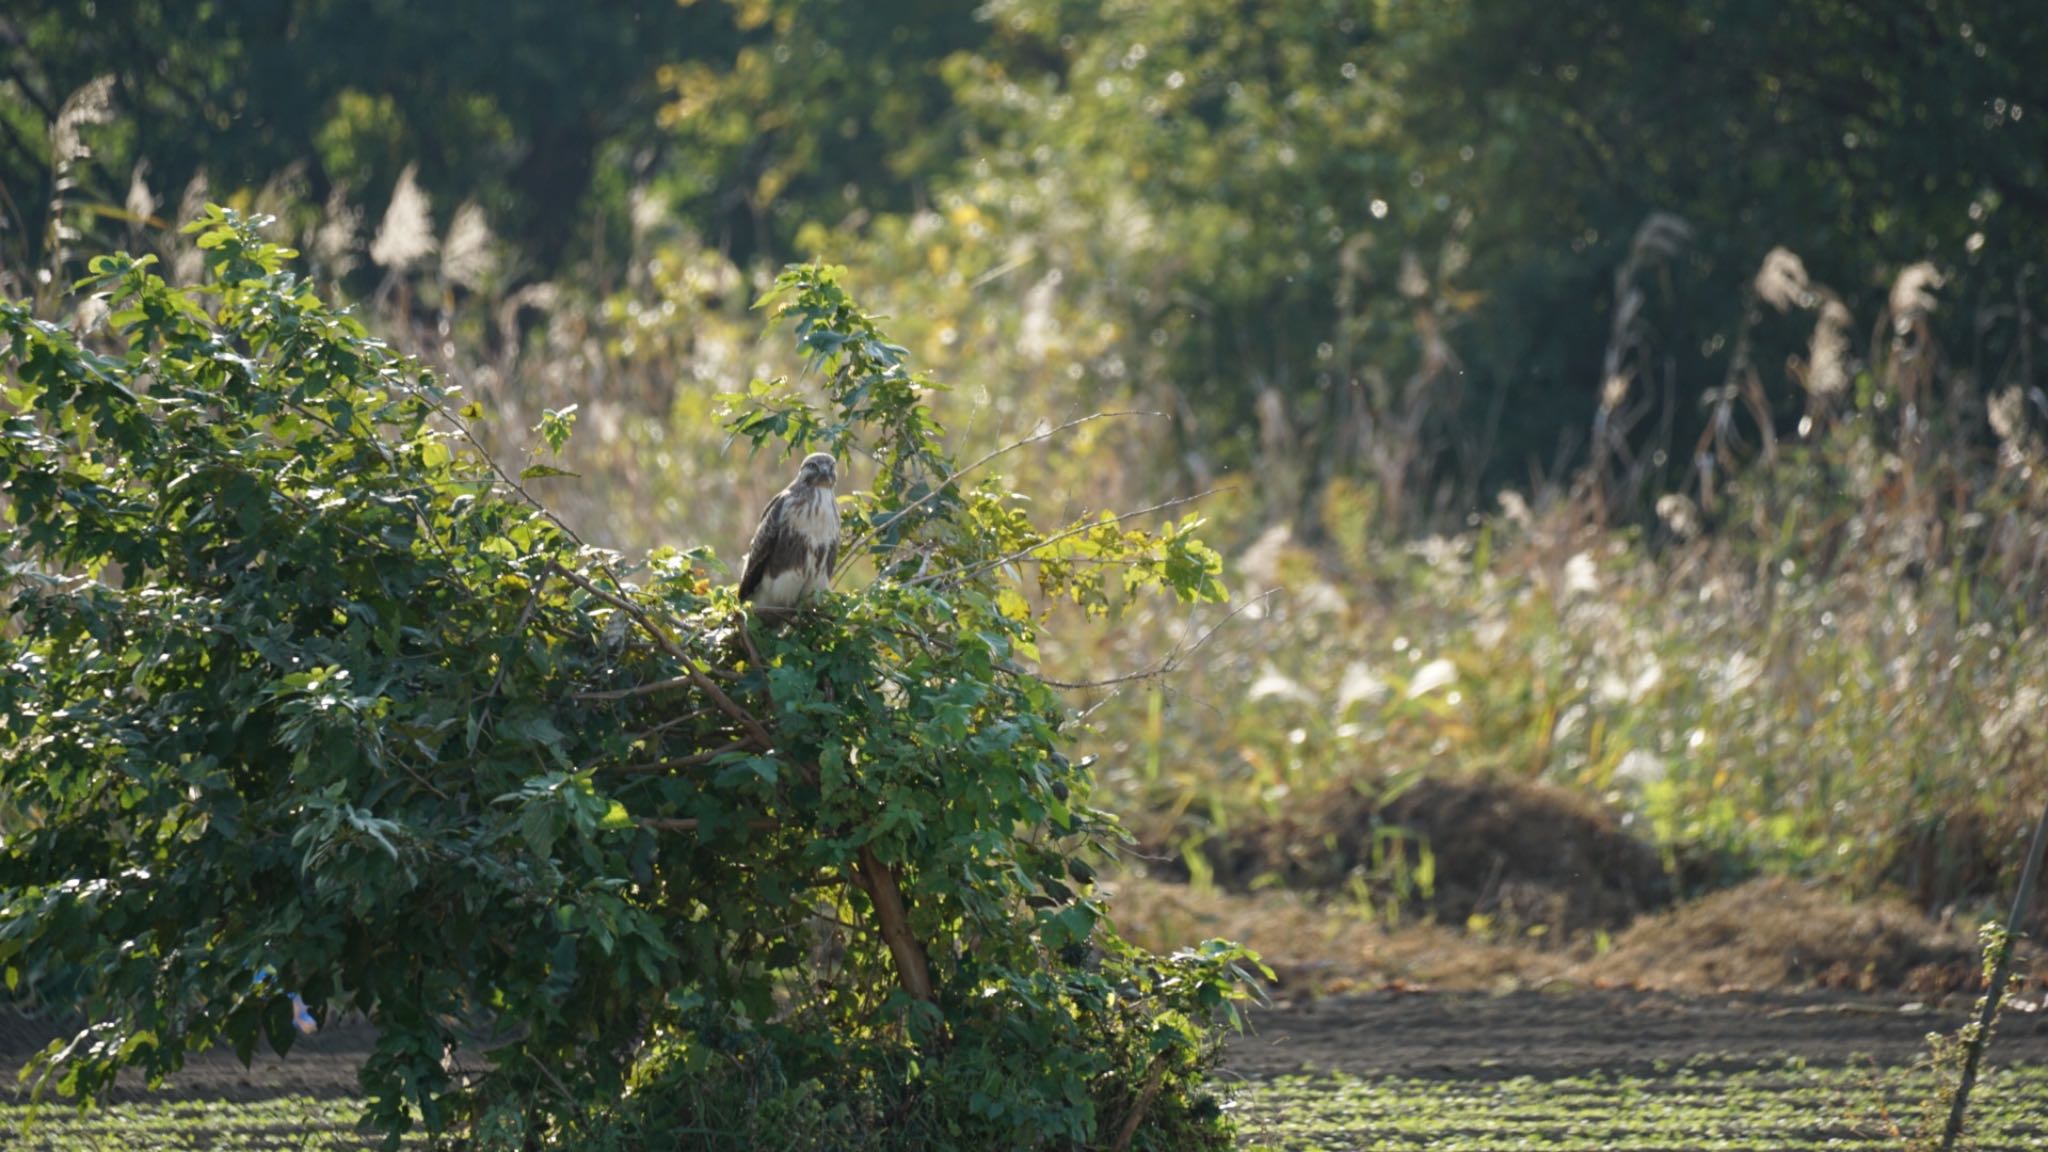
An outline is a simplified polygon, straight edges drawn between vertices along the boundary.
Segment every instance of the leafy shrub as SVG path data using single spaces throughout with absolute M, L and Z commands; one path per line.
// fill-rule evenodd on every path
M 1221 598 L 1220 563 L 1183 522 L 1148 534 L 1106 517 L 1044 532 L 1025 518 L 1020 494 L 957 474 L 921 398 L 931 389 L 821 267 L 790 269 L 767 300 L 817 368 L 826 404 L 779 380 L 737 399 L 736 435 L 875 459 L 872 489 L 847 500 L 848 550 L 874 578 L 776 630 L 746 620 L 708 550 L 657 550 L 633 575 L 528 498 L 522 482 L 473 447 L 461 398 L 325 305 L 245 219 L 213 208 L 194 226 L 211 277 L 194 290 L 167 285 L 143 258 L 99 257 L 82 286 L 108 298 L 109 349 L 93 349 L 15 304 L 0 309 L 9 375 L 0 475 L 6 486 L 9 608 L 0 691 L 0 957 L 9 980 L 60 964 L 78 975 L 89 1028 L 44 1055 L 46 1083 L 91 1099 L 127 1067 L 160 1079 L 199 1047 L 291 1047 L 291 989 L 323 1020 L 358 1011 L 377 1027 L 365 1123 L 392 1141 L 415 1125 L 487 1146 L 689 1143 L 711 1146 L 1221 1146 L 1229 1133 L 1201 1086 L 1250 954 L 1220 941 L 1165 958 L 1123 944 L 1092 894 L 1090 857 L 1116 841 L 1114 821 L 1089 807 L 1090 770 L 1064 755 L 1065 709 L 1027 666 L 1039 635 L 1025 589 L 1106 610 L 1148 587 L 1194 602 Z M 557 412 L 539 430 L 559 450 L 569 421 Z

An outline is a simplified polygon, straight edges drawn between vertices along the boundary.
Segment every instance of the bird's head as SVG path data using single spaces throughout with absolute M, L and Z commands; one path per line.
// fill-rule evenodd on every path
M 828 453 L 812 453 L 801 462 L 797 479 L 800 484 L 813 487 L 833 488 L 836 483 L 836 460 Z

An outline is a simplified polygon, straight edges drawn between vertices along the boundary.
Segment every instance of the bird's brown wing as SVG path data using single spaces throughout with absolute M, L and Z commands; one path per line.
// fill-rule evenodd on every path
M 750 600 L 766 574 L 774 543 L 783 530 L 783 514 L 789 494 L 786 490 L 774 496 L 765 508 L 751 541 L 739 587 L 739 595 L 742 600 Z

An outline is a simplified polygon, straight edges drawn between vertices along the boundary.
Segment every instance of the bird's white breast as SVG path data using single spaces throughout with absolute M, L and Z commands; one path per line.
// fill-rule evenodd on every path
M 765 575 L 755 597 L 755 603 L 770 607 L 789 607 L 830 585 L 829 559 L 831 547 L 838 538 L 840 522 L 832 492 L 828 489 L 816 488 L 789 503 L 784 509 L 782 530 L 806 544 L 801 562 L 793 567 Z
M 807 499 L 796 501 L 787 513 L 787 525 L 807 542 L 828 546 L 838 538 L 839 518 L 831 489 L 813 488 Z

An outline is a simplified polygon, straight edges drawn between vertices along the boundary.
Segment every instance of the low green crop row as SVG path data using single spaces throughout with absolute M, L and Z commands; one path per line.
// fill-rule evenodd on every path
M 1898 1148 L 1909 1141 L 1938 1090 L 1930 1073 L 1860 1068 L 1787 1068 L 1721 1075 L 1605 1076 L 1567 1080 L 1450 1081 L 1300 1077 L 1247 1085 L 1236 1096 L 1241 1131 L 1250 1147 L 1290 1152 L 1422 1148 L 1445 1152 L 1609 1149 L 1626 1152 L 1672 1149 L 1724 1150 L 1826 1148 Z M 2048 1067 L 1992 1071 L 1972 1099 L 1970 1132 L 1984 1151 L 2048 1147 Z
M 1657 1076 L 1593 1076 L 1568 1079 L 1433 1080 L 1300 1077 L 1239 1085 L 1233 1103 L 1248 1147 L 1289 1152 L 1423 1148 L 1453 1152 L 1606 1149 L 1635 1152 L 1671 1149 L 1734 1150 L 1901 1147 L 1938 1091 L 1929 1073 L 1853 1068 L 1788 1067 L 1723 1074 L 1688 1069 Z M 285 1097 L 249 1103 L 210 1101 L 125 1104 L 84 1113 L 45 1107 L 27 1129 L 28 1108 L 0 1105 L 0 1135 L 24 1152 L 139 1152 L 144 1149 L 208 1149 L 226 1152 L 285 1149 L 325 1152 L 371 1146 L 352 1129 L 358 1103 L 352 1100 Z M 2048 1147 L 2048 1066 L 1989 1070 L 1972 1101 L 1972 1134 L 1982 1151 Z
M 0 1146 L 27 1152 L 141 1152 L 152 1149 L 207 1150 L 226 1152 L 289 1149 L 299 1152 L 335 1152 L 376 1146 L 353 1129 L 362 1104 L 355 1099 L 290 1096 L 248 1102 L 196 1101 L 126 1103 L 82 1112 L 57 1103 L 34 1110 L 20 1105 L 0 1105 Z

